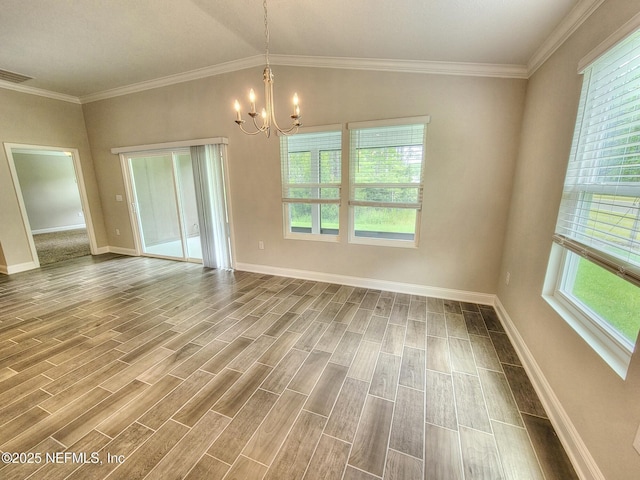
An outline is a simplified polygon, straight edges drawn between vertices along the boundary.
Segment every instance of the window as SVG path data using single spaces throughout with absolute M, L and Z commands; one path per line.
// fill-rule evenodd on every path
M 350 229 L 349 242 L 396 246 L 417 246 L 423 193 L 424 149 L 426 125 L 429 121 L 429 116 L 386 122 L 366 122 L 350 123 L 348 127 L 350 131 L 350 194 L 349 209 Z
M 341 183 L 341 127 L 339 126 L 327 131 L 318 131 L 281 137 L 282 200 L 283 204 L 285 237 L 292 238 L 337 241 L 339 230 L 339 214 Z
M 636 31 L 586 68 L 572 147 L 554 239 L 554 244 L 545 287 L 545 297 L 586 340 L 621 376 L 625 378 L 640 326 L 640 31 Z

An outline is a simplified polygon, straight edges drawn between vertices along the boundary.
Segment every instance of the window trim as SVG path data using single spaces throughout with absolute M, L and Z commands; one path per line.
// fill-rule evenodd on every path
M 327 188 L 334 188 L 338 190 L 338 199 L 324 199 L 288 198 L 284 196 L 284 192 L 285 188 L 282 155 L 282 140 L 288 137 L 278 133 L 281 138 L 280 149 L 281 187 L 282 197 L 281 199 L 283 211 L 283 235 L 284 239 L 328 242 L 333 243 L 338 243 L 342 234 L 339 224 L 337 234 L 329 233 L 323 233 L 319 224 L 318 226 L 319 232 L 296 232 L 290 223 L 290 205 L 297 203 L 306 204 L 311 204 L 312 208 L 312 223 L 315 209 L 319 211 L 322 205 L 332 204 L 338 206 L 338 218 L 340 218 L 340 208 L 342 204 L 343 190 L 343 177 L 342 173 L 343 167 L 342 161 L 340 166 L 341 174 L 341 179 L 340 183 L 328 183 L 318 187 L 318 183 L 308 184 L 294 184 L 298 187 Z M 332 124 L 320 126 L 301 127 L 297 134 L 303 134 L 329 132 L 339 132 L 341 136 L 340 154 L 342 159 L 344 149 L 343 146 L 344 134 L 342 124 Z M 319 154 L 323 150 L 317 150 Z M 287 147 L 287 156 L 289 152 Z
M 418 249 L 421 228 L 424 182 L 424 172 L 426 164 L 426 144 L 427 126 L 430 122 L 430 115 L 381 120 L 353 122 L 347 123 L 349 147 L 348 152 L 349 189 L 348 212 L 348 243 L 353 244 Z M 355 191 L 362 184 L 356 184 L 351 177 L 352 173 L 351 154 L 353 150 L 352 139 L 352 131 L 361 129 L 389 127 L 407 125 L 424 124 L 422 160 L 421 171 L 421 180 L 419 184 L 393 184 L 393 187 L 410 187 L 418 189 L 419 203 L 368 202 L 354 199 Z M 355 207 L 372 207 L 416 210 L 415 229 L 413 235 L 413 239 L 409 240 L 370 236 L 356 236 L 355 221 Z M 383 183 L 376 184 L 371 183 L 366 187 L 375 188 L 387 185 Z
M 564 275 L 569 260 L 569 250 L 556 243 L 553 243 L 543 289 L 542 297 L 561 317 L 621 378 L 625 379 L 634 349 L 632 345 L 617 332 L 597 320 L 597 314 L 590 312 L 586 304 L 584 307 L 563 292 L 563 282 L 567 281 Z

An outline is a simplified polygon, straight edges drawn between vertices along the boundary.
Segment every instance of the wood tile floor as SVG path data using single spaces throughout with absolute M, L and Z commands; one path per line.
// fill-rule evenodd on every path
M 243 272 L 221 272 L 196 265 L 152 259 L 107 255 L 71 260 L 29 272 L 0 277 L 0 450 L 16 462 L 0 464 L 1 479 L 180 479 L 332 479 L 355 480 L 396 479 L 524 479 L 567 480 L 577 478 L 492 307 Z

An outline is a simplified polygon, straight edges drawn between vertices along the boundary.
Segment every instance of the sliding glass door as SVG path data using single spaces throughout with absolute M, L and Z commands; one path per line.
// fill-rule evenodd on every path
M 134 201 L 134 210 L 137 218 L 141 250 L 143 255 L 165 258 L 178 259 L 201 263 L 202 257 L 192 164 L 189 150 L 174 150 L 133 155 L 128 157 Z

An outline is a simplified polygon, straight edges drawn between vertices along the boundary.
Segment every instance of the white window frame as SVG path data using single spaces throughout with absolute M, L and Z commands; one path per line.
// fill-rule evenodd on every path
M 572 295 L 565 293 L 573 290 L 572 283 L 575 279 L 578 262 L 582 256 L 604 270 L 614 273 L 638 286 L 636 275 L 611 256 L 592 247 L 585 246 L 556 232 L 543 288 L 543 297 L 549 304 L 601 357 L 621 378 L 625 380 L 635 345 L 602 318 L 588 306 Z M 602 56 L 640 28 L 640 15 L 637 15 L 582 59 L 579 64 L 579 74 L 583 72 Z M 587 95 L 588 76 L 581 92 L 581 106 Z M 576 130 L 572 147 L 572 155 L 576 154 L 576 141 L 578 134 Z M 600 185 L 595 193 L 606 193 L 606 185 Z M 580 187 L 588 194 L 589 186 Z M 575 128 L 579 128 L 578 120 Z M 578 114 L 582 114 L 581 108 Z
M 417 248 L 419 243 L 419 236 L 421 228 L 421 218 L 424 181 L 424 174 L 426 162 L 426 146 L 427 126 L 430 122 L 430 116 L 420 116 L 386 120 L 351 122 L 347 124 L 347 128 L 350 132 L 349 137 L 349 194 L 348 239 L 349 243 L 390 247 Z M 370 188 L 409 187 L 418 188 L 418 204 L 410 205 L 361 201 L 355 200 L 355 193 L 359 185 L 354 182 L 352 171 L 352 153 L 356 147 L 352 144 L 353 140 L 353 131 L 361 129 L 387 127 L 403 125 L 416 125 L 423 124 L 424 128 L 421 173 L 420 183 L 404 184 L 365 184 Z M 355 226 L 355 207 L 367 207 L 402 208 L 416 209 L 416 219 L 414 229 L 414 236 L 411 240 L 361 236 L 356 235 Z
M 285 174 L 288 170 L 287 164 L 288 158 L 288 137 L 282 135 L 280 140 L 281 158 L 281 169 L 283 217 L 283 234 L 285 239 L 321 241 L 326 242 L 339 242 L 342 228 L 338 224 L 338 233 L 325 233 L 321 231 L 321 218 L 320 211 L 322 205 L 333 204 L 338 205 L 338 221 L 340 217 L 340 208 L 342 196 L 342 174 L 340 183 L 320 183 L 319 181 L 307 184 L 289 184 L 285 178 Z M 311 204 L 311 211 L 312 227 L 311 232 L 293 232 L 290 222 L 290 205 L 295 203 Z M 338 199 L 299 199 L 287 198 L 285 194 L 286 189 L 291 186 L 302 188 L 334 188 L 338 190 Z M 341 136 L 341 144 L 340 148 L 341 156 L 343 151 L 342 144 L 343 131 L 341 123 L 315 127 L 300 127 L 298 134 L 326 132 L 339 132 Z M 318 165 L 318 169 L 313 171 L 319 171 L 320 149 L 315 149 L 310 151 Z

